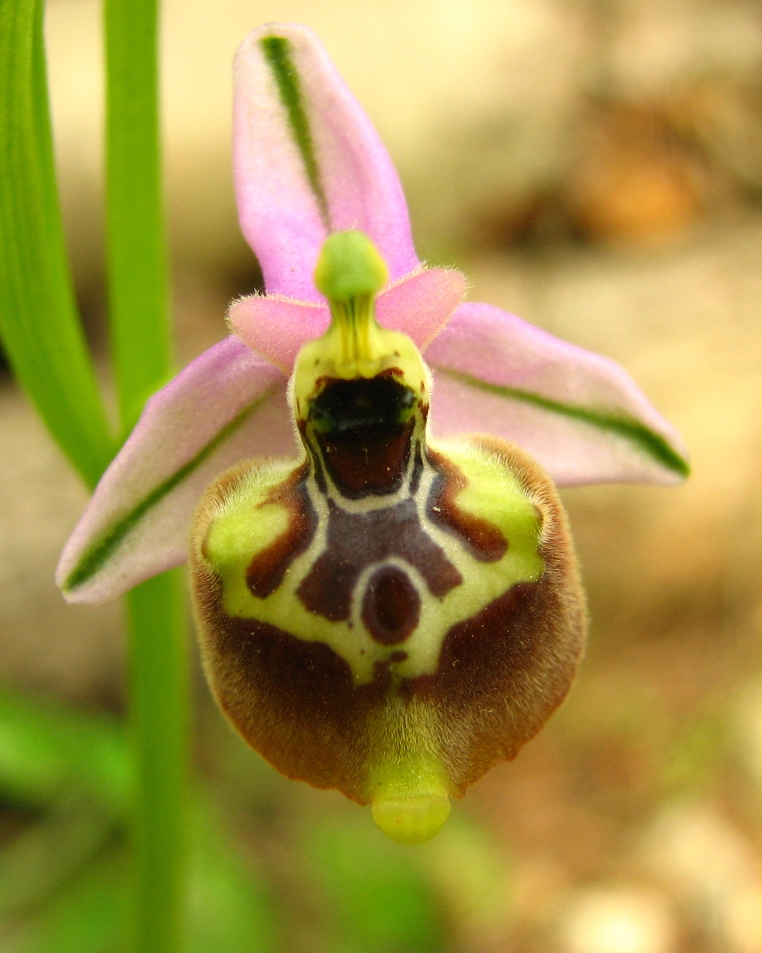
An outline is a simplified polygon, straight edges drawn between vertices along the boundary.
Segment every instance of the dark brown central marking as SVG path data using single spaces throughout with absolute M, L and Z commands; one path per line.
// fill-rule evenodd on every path
M 406 470 L 414 422 L 410 421 L 407 425 L 387 430 L 380 427 L 369 427 L 357 432 L 339 436 L 317 437 L 326 467 L 340 493 L 350 499 L 358 499 L 370 495 L 383 495 L 396 492 L 401 487 Z
M 502 559 L 508 548 L 508 542 L 499 528 L 487 521 L 464 511 L 457 506 L 456 499 L 457 493 L 468 485 L 468 481 L 464 474 L 451 462 L 442 455 L 430 450 L 428 456 L 437 473 L 432 485 L 427 504 L 427 516 L 436 525 L 457 537 L 474 558 L 482 562 L 493 562 Z
M 264 599 L 279 587 L 291 563 L 309 547 L 317 527 L 317 516 L 308 495 L 305 482 L 307 468 L 305 464 L 296 470 L 284 484 L 275 488 L 260 505 L 276 504 L 285 508 L 288 514 L 287 530 L 253 558 L 247 569 L 246 576 L 247 585 L 252 594 Z M 252 518 L 257 519 L 256 511 Z
M 417 399 L 413 391 L 396 380 L 392 372 L 385 372 L 372 379 L 330 380 L 310 405 L 309 424 L 328 472 L 342 495 L 354 499 L 397 492 L 403 482 L 409 458 L 411 439 L 415 423 L 414 412 Z
M 396 566 L 385 566 L 378 569 L 369 580 L 363 601 L 362 620 L 374 640 L 385 645 L 393 645 L 404 641 L 416 628 L 420 617 L 420 599 L 416 590 L 404 572 Z
M 440 598 L 463 581 L 461 575 L 442 550 L 425 532 L 420 523 L 414 500 L 410 500 L 366 513 L 348 513 L 329 500 L 329 516 L 325 549 L 298 588 L 297 594 L 307 610 L 333 621 L 349 619 L 353 589 L 364 568 L 396 556 L 416 568 L 423 578 L 432 594 Z

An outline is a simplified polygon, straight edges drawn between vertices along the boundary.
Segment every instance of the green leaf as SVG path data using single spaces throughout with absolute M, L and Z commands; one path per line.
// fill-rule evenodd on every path
M 44 953 L 48 950 L 81 951 L 112 953 L 110 920 L 118 924 L 113 935 L 122 938 L 125 899 L 108 896 L 108 914 L 100 917 L 95 909 L 101 896 L 87 862 L 126 820 L 132 767 L 128 759 L 124 733 L 118 721 L 106 715 L 80 712 L 59 704 L 30 699 L 4 689 L 0 694 L 0 797 L 12 798 L 23 806 L 48 809 L 46 814 L 0 854 L 0 920 L 21 915 L 62 887 L 45 910 L 33 916 L 23 934 L 23 944 L 7 951 L 0 936 L 3 953 Z M 268 953 L 277 949 L 274 904 L 268 886 L 239 856 L 222 832 L 210 805 L 198 797 L 191 808 L 192 826 L 188 953 Z M 115 861 L 108 861 L 108 876 L 112 891 L 124 891 Z M 82 915 L 81 932 L 76 930 L 74 911 Z M 100 860 L 94 869 L 104 869 Z
M 27 922 L 17 936 L 3 944 L 3 953 L 115 953 L 124 949 L 124 938 L 127 927 L 124 865 L 122 857 L 117 854 L 111 854 L 96 864 L 90 866 L 57 895 L 52 903 Z
M 112 457 L 115 449 L 76 307 L 66 253 L 57 192 L 49 114 L 42 28 L 43 0 L 4 0 L 0 5 L 0 225 L 0 334 L 14 373 L 70 462 L 90 486 L 94 486 Z
M 114 833 L 114 821 L 99 807 L 87 800 L 75 796 L 67 798 L 27 828 L 0 853 L 0 922 L 23 915 L 46 900 L 54 891 L 62 886 L 102 848 Z
M 355 818 L 348 812 L 340 817 L 318 824 L 308 833 L 306 848 L 308 863 L 316 889 L 324 902 L 324 910 L 335 931 L 330 948 L 345 953 L 424 953 L 442 949 L 444 933 L 435 896 L 410 847 L 395 844 L 373 826 L 367 812 Z
M 269 889 L 253 870 L 248 868 L 226 840 L 214 822 L 209 808 L 199 804 L 194 819 L 194 840 L 190 892 L 188 953 L 269 953 L 280 948 L 276 942 L 275 914 Z
M 167 267 L 161 182 L 157 53 L 158 0 L 105 0 L 105 45 L 107 86 L 106 143 L 106 212 L 109 316 L 120 417 L 125 437 L 134 426 L 148 397 L 167 382 L 171 374 L 171 337 L 168 315 Z
M 29 806 L 43 806 L 59 798 L 62 794 L 75 788 L 117 813 L 125 812 L 129 794 L 130 768 L 125 755 L 123 731 L 117 720 L 104 714 L 84 714 L 54 703 L 28 699 L 5 688 L 0 693 L 0 794 Z

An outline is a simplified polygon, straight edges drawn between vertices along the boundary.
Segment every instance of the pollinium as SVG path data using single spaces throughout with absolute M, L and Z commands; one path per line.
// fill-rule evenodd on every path
M 387 267 L 366 235 L 352 231 L 332 235 L 324 244 L 314 282 L 331 304 L 330 329 L 300 351 L 290 385 L 290 405 L 304 452 L 300 461 L 253 459 L 230 469 L 208 488 L 195 517 L 191 551 L 195 606 L 205 667 L 218 702 L 245 740 L 286 776 L 337 789 L 361 804 L 372 803 L 374 820 L 391 837 L 412 844 L 430 839 L 449 815 L 449 802 L 497 762 L 514 757 L 563 699 L 574 676 L 584 642 L 585 608 L 565 516 L 551 479 L 518 447 L 484 435 L 434 443 L 426 434 L 432 378 L 409 337 L 380 327 L 374 318 L 373 298 L 387 280 Z

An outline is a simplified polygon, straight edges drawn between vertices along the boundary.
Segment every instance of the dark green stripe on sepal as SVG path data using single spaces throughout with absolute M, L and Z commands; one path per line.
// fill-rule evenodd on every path
M 90 579 L 103 567 L 119 546 L 144 515 L 148 512 L 204 462 L 214 450 L 237 430 L 246 420 L 272 393 L 275 388 L 271 387 L 255 401 L 246 407 L 225 427 L 221 430 L 189 461 L 181 468 L 157 487 L 114 525 L 84 553 L 61 587 L 65 593 L 71 593 Z
M 509 400 L 517 400 L 560 415 L 569 419 L 576 420 L 629 441 L 638 451 L 650 457 L 661 466 L 683 479 L 690 474 L 690 465 L 665 439 L 635 419 L 563 403 L 528 391 L 489 383 L 465 373 L 436 367 L 437 374 L 464 384 Z
M 292 45 L 288 39 L 278 36 L 267 36 L 260 41 L 265 59 L 272 72 L 277 85 L 281 101 L 285 109 L 291 133 L 300 153 L 308 180 L 318 205 L 325 226 L 330 231 L 330 219 L 328 205 L 315 152 L 314 144 L 299 75 L 294 62 Z

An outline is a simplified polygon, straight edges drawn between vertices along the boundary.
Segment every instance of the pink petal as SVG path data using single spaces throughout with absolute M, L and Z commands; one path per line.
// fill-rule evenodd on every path
M 466 290 L 465 276 L 455 270 L 437 269 L 426 269 L 413 274 L 385 290 L 378 298 L 376 304 L 376 314 L 380 324 L 384 327 L 407 334 L 420 349 L 424 349 L 442 330 L 459 304 Z
M 327 307 L 275 295 L 247 297 L 233 303 L 229 312 L 229 326 L 249 347 L 289 375 L 299 350 L 308 341 L 325 332 L 330 319 Z M 406 333 L 423 349 L 441 330 L 460 301 L 465 290 L 465 280 L 459 272 L 441 269 L 419 270 L 391 286 L 379 295 L 376 305 L 377 317 L 383 326 Z
M 327 329 L 330 319 L 328 307 L 277 295 L 243 297 L 232 304 L 228 314 L 228 322 L 231 330 L 251 349 L 290 376 L 298 351 L 306 342 L 319 336 Z
M 434 373 L 432 423 L 434 435 L 445 436 L 471 431 L 489 432 L 517 443 L 534 455 L 560 485 L 572 485 L 610 481 L 677 482 L 689 472 L 680 437 L 650 404 L 629 375 L 615 362 L 562 341 L 491 305 L 468 303 L 458 308 L 449 324 L 424 354 Z
M 92 500 L 65 547 L 57 572 L 57 581 L 69 601 L 98 603 L 117 597 L 141 581 L 185 561 L 191 518 L 204 487 L 222 470 L 247 457 L 272 453 L 295 454 L 295 441 L 285 397 L 286 379 L 278 369 L 260 359 L 232 335 L 200 356 L 149 401 L 135 429 L 99 483 Z
M 379 137 L 312 32 L 301 26 L 270 24 L 253 31 L 240 47 L 234 64 L 234 171 L 241 229 L 261 263 L 267 291 L 308 301 L 321 301 L 311 279 L 321 245 L 330 232 L 355 228 L 371 236 L 389 266 L 392 281 L 412 271 L 417 265 L 406 205 L 396 172 Z

